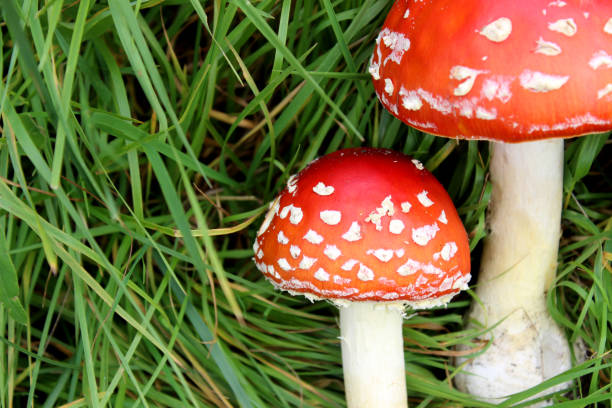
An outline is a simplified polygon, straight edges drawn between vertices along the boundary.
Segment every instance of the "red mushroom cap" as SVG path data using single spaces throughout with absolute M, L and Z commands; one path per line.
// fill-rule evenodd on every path
M 259 270 L 278 288 L 322 298 L 358 301 L 415 301 L 444 297 L 448 299 L 466 287 L 470 277 L 470 261 L 467 235 L 450 197 L 438 181 L 419 162 L 399 153 L 384 149 L 358 148 L 337 151 L 313 162 L 296 176 L 290 178 L 285 189 L 273 203 L 260 228 L 254 246 L 255 262 Z
M 477 0 L 444 0 L 432 1 L 398 0 L 394 4 L 379 35 L 369 68 L 378 97 L 386 108 L 402 121 L 425 132 L 453 138 L 484 139 L 512 142 L 573 136 L 610 130 L 612 126 L 612 1 L 608 0 Z

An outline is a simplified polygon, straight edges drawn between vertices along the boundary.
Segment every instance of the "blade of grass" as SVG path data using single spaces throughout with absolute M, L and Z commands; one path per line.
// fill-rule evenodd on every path
M 246 408 L 253 407 L 252 403 L 257 403 L 257 406 L 263 407 L 264 405 L 256 399 L 251 392 L 250 396 L 244 388 L 244 380 L 227 357 L 218 340 L 214 341 L 215 340 L 212 333 L 207 326 L 189 300 L 184 292 L 172 281 L 170 285 L 173 293 L 180 303 L 186 302 L 187 306 L 187 316 L 193 326 L 198 334 L 202 342 L 208 346 L 211 356 L 216 362 L 224 376 L 237 398 L 241 406 Z M 164 264 L 157 259 L 158 266 L 163 270 L 165 269 Z
M 74 24 L 74 28 L 67 60 L 63 88 L 61 94 L 61 102 L 63 106 L 62 112 L 69 112 L 70 108 L 70 104 L 78 59 L 80 55 L 80 51 L 86 18 L 90 4 L 89 0 L 83 0 L 79 2 L 76 20 Z M 51 176 L 50 184 L 53 190 L 59 185 L 64 157 L 64 151 L 66 139 L 65 127 L 59 127 L 56 135 L 55 146 L 51 168 Z
M 0 256 L 0 280 L 3 284 L 0 284 L 0 305 L 5 307 L 12 319 L 23 325 L 28 325 L 29 321 L 28 316 L 19 298 L 19 290 L 18 275 L 12 262 L 10 257 L 6 256 Z M 9 248 L 4 230 L 0 226 L 0 251 L 4 254 L 8 254 Z M 4 223 L 0 222 L 0 225 Z
M 314 89 L 319 95 L 342 120 L 345 124 L 353 133 L 357 137 L 363 141 L 363 136 L 337 105 L 320 86 L 318 82 L 309 73 L 300 62 L 293 54 L 279 39 L 276 34 L 266 22 L 258 11 L 251 3 L 244 0 L 232 0 L 232 2 L 239 6 L 245 14 L 272 45 L 283 54 L 283 56 Z
M 75 300 L 75 310 L 78 324 L 77 327 L 79 332 L 80 346 L 83 349 L 85 368 L 84 374 L 86 382 L 85 394 L 87 395 L 88 405 L 94 408 L 99 407 L 98 390 L 92 353 L 91 340 L 89 333 L 89 325 L 87 320 L 84 299 L 84 291 L 82 285 L 82 281 L 79 279 L 78 274 L 72 274 Z
M 21 64 L 28 78 L 31 78 L 38 93 L 44 104 L 48 107 L 52 121 L 56 115 L 54 108 L 51 104 L 51 99 L 48 90 L 44 85 L 43 80 L 38 70 L 33 48 L 28 41 L 28 36 L 21 25 L 22 18 L 20 17 L 17 6 L 14 0 L 7 0 L 2 2 L 2 10 L 7 27 L 13 40 L 16 44 L 19 53 Z

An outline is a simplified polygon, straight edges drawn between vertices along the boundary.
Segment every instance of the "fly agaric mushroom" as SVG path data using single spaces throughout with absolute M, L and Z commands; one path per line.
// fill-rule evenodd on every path
M 325 156 L 313 162 L 296 176 L 290 178 L 285 189 L 273 203 L 259 230 L 254 245 L 256 266 L 276 288 L 305 296 L 312 300 L 329 299 L 340 308 L 341 345 L 347 403 L 350 408 L 372 407 L 401 408 L 407 407 L 403 350 L 402 323 L 404 307 L 428 308 L 445 304 L 461 290 L 466 288 L 470 277 L 469 245 L 466 232 L 448 195 L 442 186 L 419 162 L 399 153 L 384 149 L 360 148 L 341 150 Z
M 612 130 L 612 2 L 603 0 L 573 0 L 423 1 L 399 0 L 393 6 L 379 35 L 369 68 L 378 97 L 386 108 L 399 119 L 425 132 L 452 138 L 493 140 L 490 173 L 492 187 L 489 219 L 490 233 L 485 243 L 477 291 L 483 307 L 474 305 L 470 316 L 490 327 L 505 319 L 491 330 L 493 341 L 488 351 L 467 363 L 464 374 L 457 375 L 457 385 L 470 393 L 492 401 L 535 385 L 570 368 L 569 343 L 546 310 L 545 294 L 554 281 L 560 232 L 563 171 L 563 138 Z

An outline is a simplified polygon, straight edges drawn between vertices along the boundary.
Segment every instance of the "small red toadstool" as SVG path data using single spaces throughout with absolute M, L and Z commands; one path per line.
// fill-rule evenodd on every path
M 255 262 L 258 268 L 276 288 L 303 295 L 311 299 L 328 299 L 340 307 L 340 321 L 346 394 L 349 407 L 406 407 L 406 397 L 402 331 L 403 309 L 407 305 L 417 308 L 427 308 L 445 304 L 461 290 L 466 288 L 470 277 L 469 245 L 466 232 L 447 193 L 437 180 L 419 162 L 399 153 L 384 149 L 359 148 L 336 151 L 313 162 L 296 176 L 290 178 L 285 189 L 273 203 L 259 230 L 254 244 Z
M 559 240 L 563 177 L 563 138 L 612 130 L 612 2 L 601 0 L 503 0 L 431 1 L 397 0 L 393 6 L 379 35 L 369 68 L 378 97 L 388 110 L 407 124 L 429 133 L 452 138 L 493 140 L 490 170 L 492 190 L 488 223 L 491 231 L 484 247 L 477 293 L 484 307 L 474 306 L 470 316 L 491 328 L 493 342 L 487 351 L 466 363 L 465 370 L 470 373 L 456 376 L 458 387 L 492 402 L 540 383 L 570 368 L 570 354 L 567 340 L 546 310 L 545 295 L 554 280 Z M 547 392 L 564 388 L 563 384 Z

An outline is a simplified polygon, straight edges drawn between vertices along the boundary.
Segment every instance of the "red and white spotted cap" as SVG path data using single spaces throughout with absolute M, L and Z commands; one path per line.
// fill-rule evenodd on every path
M 612 0 L 502 0 L 432 1 L 398 0 L 394 4 L 378 37 L 369 68 L 378 97 L 386 108 L 399 119 L 412 126 L 429 133 L 453 138 L 484 139 L 511 142 L 575 136 L 612 130 Z
M 358 301 L 403 301 L 415 307 L 425 307 L 444 304 L 466 286 L 470 278 L 470 258 L 467 234 L 452 202 L 444 188 L 419 162 L 399 153 L 383 149 L 357 148 L 337 151 L 313 162 L 297 175 L 290 178 L 285 189 L 273 203 L 260 228 L 254 246 L 256 266 L 277 288 L 318 298 Z

